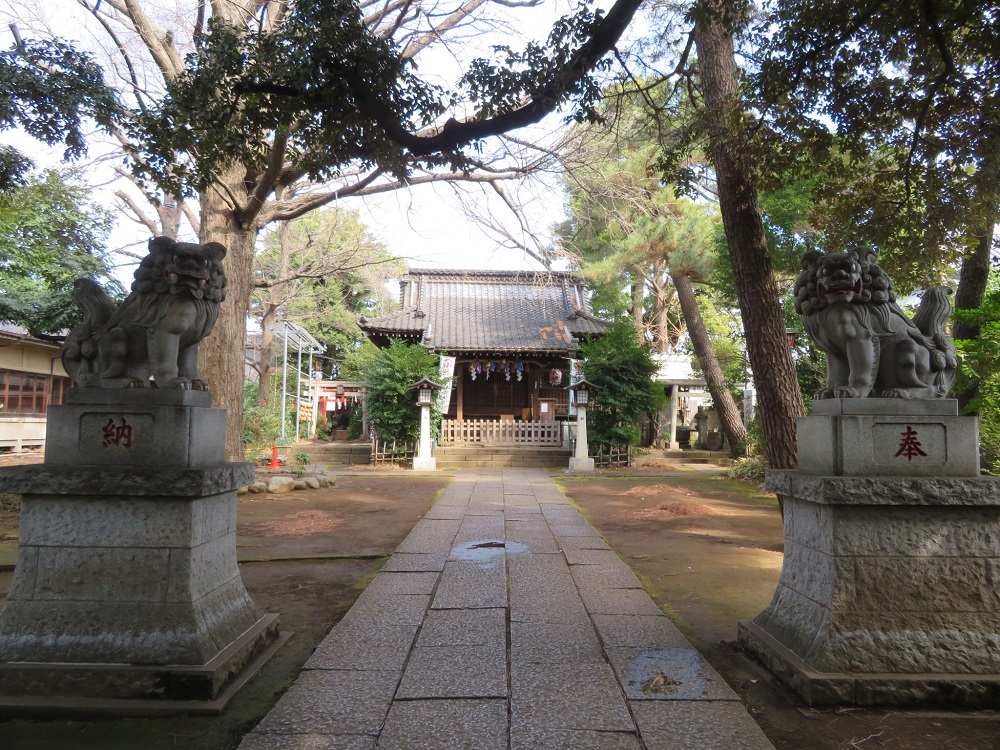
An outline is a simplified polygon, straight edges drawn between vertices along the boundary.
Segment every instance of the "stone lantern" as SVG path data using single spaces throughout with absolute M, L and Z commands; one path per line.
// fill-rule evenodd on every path
M 408 387 L 417 392 L 417 403 L 421 410 L 420 436 L 417 453 L 413 460 L 413 470 L 436 470 L 436 460 L 431 454 L 430 425 L 430 412 L 436 390 L 441 390 L 441 386 L 426 377 Z
M 575 455 L 569 459 L 569 469 L 573 471 L 594 471 L 594 460 L 589 455 L 586 413 L 591 401 L 596 395 L 597 387 L 585 380 L 580 381 L 566 388 L 575 394 L 575 401 L 577 409 L 577 437 Z

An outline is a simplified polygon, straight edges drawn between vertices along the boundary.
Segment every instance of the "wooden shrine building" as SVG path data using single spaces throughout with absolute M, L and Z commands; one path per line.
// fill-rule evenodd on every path
M 393 337 L 418 342 L 442 356 L 442 375 L 448 404 L 441 432 L 443 442 L 488 442 L 488 437 L 477 440 L 469 425 L 478 425 L 476 434 L 497 434 L 484 428 L 483 422 L 507 422 L 506 434 L 514 429 L 509 423 L 523 423 L 517 433 L 522 436 L 505 438 L 505 442 L 551 442 L 523 437 L 531 432 L 530 423 L 555 434 L 553 423 L 565 420 L 569 412 L 570 364 L 579 357 L 580 341 L 602 334 L 609 324 L 591 314 L 586 287 L 570 273 L 556 272 L 433 270 L 413 269 L 400 280 L 401 311 L 377 318 L 361 318 L 360 327 L 376 345 L 385 346 Z

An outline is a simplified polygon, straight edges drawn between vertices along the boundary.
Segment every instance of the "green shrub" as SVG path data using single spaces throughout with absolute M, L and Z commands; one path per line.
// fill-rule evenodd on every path
M 649 345 L 639 343 L 634 326 L 627 322 L 620 322 L 612 325 L 604 335 L 594 341 L 585 343 L 582 348 L 585 359 L 583 369 L 586 380 L 599 388 L 593 403 L 587 410 L 588 442 L 592 445 L 605 447 L 635 445 L 639 442 L 643 414 L 659 411 L 664 401 L 663 390 L 652 379 L 658 368 L 652 359 Z
M 756 484 L 763 484 L 765 477 L 765 471 L 767 467 L 766 459 L 761 455 L 753 455 L 749 457 L 736 459 L 726 473 L 727 479 L 749 482 Z
M 359 407 L 350 411 L 346 437 L 349 440 L 356 440 L 361 437 L 363 428 L 363 418 L 362 409 Z
M 277 441 L 281 433 L 281 404 L 279 398 L 273 397 L 266 402 L 259 402 L 257 383 L 247 382 L 244 387 L 244 413 L 242 429 L 242 439 L 245 455 L 254 458 L 264 453 L 270 455 L 271 445 Z M 286 425 L 286 432 L 294 428 L 289 421 Z
M 363 377 L 368 390 L 367 403 L 369 424 L 381 441 L 412 441 L 418 437 L 420 425 L 420 408 L 416 402 L 416 394 L 409 386 L 425 377 L 435 380 L 438 376 L 439 361 L 437 356 L 422 346 L 393 340 L 389 347 L 380 350 L 372 358 Z M 438 424 L 436 402 L 432 409 L 432 429 Z

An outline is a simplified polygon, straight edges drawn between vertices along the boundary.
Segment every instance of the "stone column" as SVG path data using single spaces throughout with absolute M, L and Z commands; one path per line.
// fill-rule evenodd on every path
M 679 386 L 675 384 L 670 386 L 670 397 L 668 427 L 669 433 L 664 447 L 669 450 L 679 450 L 679 443 L 676 438 L 677 432 L 677 414 L 679 406 Z
M 977 419 L 958 416 L 955 400 L 832 399 L 814 402 L 814 415 L 799 420 L 799 470 L 767 472 L 767 487 L 784 498 L 785 557 L 781 577 L 772 602 L 756 619 L 739 623 L 738 640 L 809 704 L 996 707 L 1000 688 L 1000 600 L 995 585 L 1000 534 L 1000 479 L 979 476 Z
M 436 459 L 431 454 L 430 419 L 430 405 L 421 405 L 421 414 L 420 435 L 417 453 L 413 460 L 413 470 L 436 470 Z
M 225 411 L 209 408 L 209 393 L 178 390 L 77 388 L 67 393 L 67 405 L 49 408 L 45 464 L 4 469 L 1 475 L 5 490 L 22 494 L 19 551 L 11 589 L 0 623 L 0 708 L 55 711 L 71 706 L 74 711 L 129 714 L 216 713 L 274 651 L 278 642 L 278 617 L 258 612 L 242 583 L 236 559 L 236 489 L 254 481 L 253 464 L 224 462 Z
M 589 450 L 587 434 L 587 422 L 586 418 L 587 410 L 586 406 L 577 404 L 577 437 L 575 455 L 570 458 L 568 468 L 572 471 L 593 471 L 595 467 L 594 459 L 589 456 Z

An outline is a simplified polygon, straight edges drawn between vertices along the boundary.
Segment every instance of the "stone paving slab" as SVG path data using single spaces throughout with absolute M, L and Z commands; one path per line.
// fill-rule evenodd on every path
M 348 623 L 340 622 L 316 649 L 305 665 L 305 669 L 383 671 L 402 672 L 418 630 L 417 625 L 372 625 L 368 623 L 354 621 Z M 359 648 L 357 644 L 364 644 L 364 648 Z
M 617 563 L 606 563 L 578 566 L 571 566 L 570 570 L 575 583 L 581 589 L 588 586 L 601 589 L 642 589 L 642 585 L 631 569 L 619 560 Z
M 511 726 L 511 743 L 510 750 L 594 750 L 639 750 L 640 746 L 636 732 L 610 732 L 557 730 L 545 729 L 516 723 Z
M 526 726 L 552 729 L 614 731 L 634 731 L 634 725 L 614 672 L 608 664 L 518 664 L 511 664 L 511 721 Z
M 448 557 L 447 553 L 403 553 L 397 552 L 390 558 L 382 568 L 381 572 L 405 572 L 410 571 L 415 572 L 430 571 L 441 572 Z
M 437 609 L 499 608 L 507 606 L 506 573 L 502 559 L 485 562 L 479 562 L 463 560 L 451 560 L 445 565 L 432 606 Z
M 739 702 L 663 701 L 632 704 L 633 714 L 647 750 L 773 750 L 773 746 L 767 739 Z
M 653 615 L 662 614 L 658 607 L 642 589 L 604 589 L 584 588 L 579 592 L 587 610 L 591 615 L 612 614 Z
M 240 746 L 240 750 L 636 750 L 774 750 L 733 692 L 650 599 L 631 570 L 563 496 L 543 469 L 474 469 L 459 472 L 424 519 L 419 522 L 348 613 L 314 652 L 294 685 Z
M 664 615 L 613 615 L 593 615 L 592 620 L 605 646 L 609 648 L 620 647 L 631 647 L 648 649 L 665 648 L 688 648 L 690 644 L 677 627 Z
M 381 750 L 491 750 L 506 750 L 508 731 L 507 701 L 502 699 L 484 700 L 395 701 L 377 746 Z
M 689 646 L 681 648 L 651 649 L 633 648 L 607 648 L 607 654 L 629 701 L 658 700 L 694 700 L 698 701 L 717 700 L 738 701 L 738 696 L 708 663 L 695 648 Z
M 506 644 L 482 644 L 471 646 L 453 646 L 415 647 L 396 695 L 396 699 L 440 698 L 507 698 L 507 677 Z
M 489 609 L 433 610 L 428 612 L 420 633 L 417 645 L 422 647 L 445 646 L 503 645 L 506 640 L 506 610 L 502 608 Z
M 240 750 L 373 750 L 376 746 L 376 738 L 368 736 L 309 734 L 269 735 L 254 732 L 246 736 L 240 746 Z
M 395 672 L 368 672 L 307 670 L 302 672 L 296 682 L 253 731 L 262 734 L 325 734 L 378 736 L 390 707 L 401 675 Z

